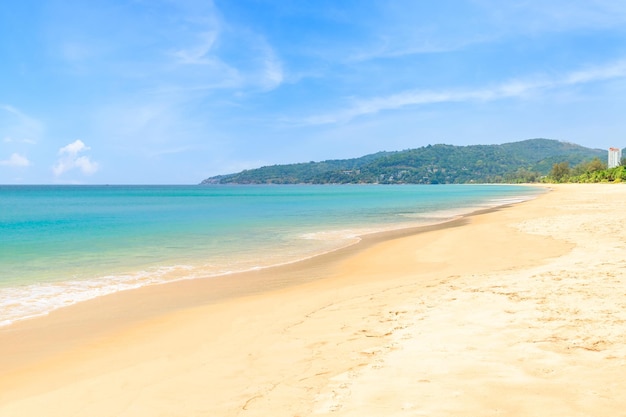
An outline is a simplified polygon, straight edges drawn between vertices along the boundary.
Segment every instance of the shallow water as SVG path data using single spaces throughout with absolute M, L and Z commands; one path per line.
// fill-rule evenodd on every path
M 360 235 L 383 230 L 435 223 L 475 210 L 531 198 L 542 190 L 528 187 L 489 185 L 388 186 L 376 185 L 300 186 L 0 186 L 0 326 L 17 320 L 47 313 L 53 309 L 117 291 L 168 281 L 215 276 L 294 261 L 339 248 L 357 241 Z

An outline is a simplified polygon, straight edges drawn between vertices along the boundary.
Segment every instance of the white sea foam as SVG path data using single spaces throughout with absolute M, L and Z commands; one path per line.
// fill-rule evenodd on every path
M 268 267 L 284 265 L 292 263 L 334 250 L 355 242 L 355 240 L 341 245 L 332 245 L 328 248 L 324 245 L 315 245 L 315 249 L 299 253 L 295 252 L 279 256 L 267 257 L 262 264 L 258 264 L 259 258 L 234 260 L 221 266 L 206 264 L 194 266 L 185 265 L 165 266 L 149 270 L 126 274 L 109 275 L 91 279 L 76 279 L 65 281 L 52 282 L 0 288 L 0 327 L 9 325 L 17 321 L 44 316 L 58 309 L 93 299 L 122 291 L 130 290 L 146 286 L 191 279 L 225 276 L 237 273 L 260 270 Z
M 118 292 L 179 279 L 192 278 L 192 267 L 183 265 L 163 267 L 150 271 L 143 271 L 137 273 L 103 277 L 85 280 L 75 280 L 47 283 L 40 283 L 22 286 L 6 288 L 0 288 L 0 326 L 6 326 L 16 321 L 46 315 L 57 309 L 99 297 Z
M 494 199 L 490 200 L 494 205 L 499 206 L 504 205 L 515 204 L 530 200 L 531 199 L 535 197 L 530 196 L 528 197 L 516 197 L 506 198 Z
M 324 231 L 305 233 L 300 235 L 300 239 L 311 240 L 332 242 L 343 241 L 357 241 L 362 234 L 367 233 L 367 230 L 360 230 L 349 229 L 345 230 Z
M 474 205 L 420 213 L 402 213 L 397 216 L 413 220 L 405 222 L 388 224 L 382 224 L 367 228 L 349 229 L 326 231 L 321 231 L 302 234 L 299 238 L 308 240 L 329 241 L 339 242 L 344 241 L 358 242 L 362 236 L 374 233 L 389 231 L 413 227 L 432 225 L 441 223 L 481 210 L 519 203 L 533 199 L 536 196 L 530 195 L 525 196 L 515 196 L 507 198 L 496 198 Z
M 437 223 L 463 215 L 475 210 L 473 209 L 462 208 L 464 209 L 454 209 L 440 210 L 435 212 L 419 213 L 403 213 L 398 216 L 411 219 L 413 219 L 421 224 L 426 224 Z

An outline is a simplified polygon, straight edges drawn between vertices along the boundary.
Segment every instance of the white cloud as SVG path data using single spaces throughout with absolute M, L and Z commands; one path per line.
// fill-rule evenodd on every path
M 29 160 L 25 157 L 17 153 L 13 153 L 9 159 L 7 160 L 0 160 L 0 166 L 19 167 L 26 167 L 30 165 L 31 164 Z
M 83 174 L 88 175 L 94 174 L 99 168 L 99 164 L 93 161 L 87 156 L 80 156 L 78 155 L 91 149 L 80 140 L 77 140 L 61 148 L 58 153 L 59 154 L 59 158 L 57 162 L 53 167 L 53 172 L 55 176 L 59 176 L 64 173 L 75 168 L 79 169 Z
M 85 145 L 81 140 L 76 140 L 76 141 L 67 145 L 59 150 L 59 154 L 61 155 L 65 154 L 69 155 L 74 156 L 80 152 L 90 150 L 90 148 Z
M 91 161 L 88 156 L 82 156 L 75 159 L 75 166 L 79 168 L 84 174 L 90 175 L 94 173 L 99 169 L 99 165 L 95 162 Z

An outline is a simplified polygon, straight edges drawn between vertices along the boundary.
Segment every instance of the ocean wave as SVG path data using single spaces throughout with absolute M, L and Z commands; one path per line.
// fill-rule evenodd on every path
M 88 300 L 118 292 L 171 281 L 193 278 L 192 273 L 195 268 L 185 265 L 161 267 L 154 270 L 82 280 L 75 280 L 47 283 L 39 283 L 15 287 L 0 288 L 0 326 L 7 326 L 17 321 L 46 315 L 55 310 Z

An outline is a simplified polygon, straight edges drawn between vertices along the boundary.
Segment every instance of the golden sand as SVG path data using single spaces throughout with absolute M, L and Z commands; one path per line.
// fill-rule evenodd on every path
M 617 416 L 626 410 L 626 211 L 626 185 L 557 185 L 554 191 L 525 203 L 465 218 L 421 232 L 369 238 L 364 244 L 299 264 L 218 280 L 200 280 L 128 291 L 63 309 L 44 317 L 0 329 L 0 417 L 8 416 L 367 416 Z

